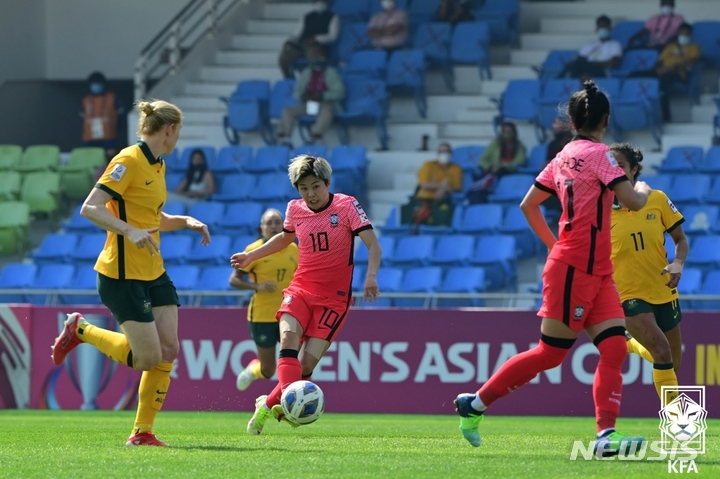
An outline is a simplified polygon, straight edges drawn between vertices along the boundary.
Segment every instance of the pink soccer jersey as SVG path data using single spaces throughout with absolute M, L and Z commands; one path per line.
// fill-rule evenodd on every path
M 354 197 L 341 194 L 331 194 L 327 206 L 318 211 L 311 210 L 302 199 L 291 200 L 288 204 L 283 229 L 288 232 L 294 232 L 299 242 L 299 251 L 298 268 L 291 284 L 312 293 L 332 298 L 348 297 L 351 293 L 353 266 L 354 237 L 361 231 L 373 228 L 361 205 Z
M 535 186 L 558 196 L 563 206 L 563 212 L 559 222 L 559 240 L 550 253 L 549 258 L 564 262 L 589 274 L 601 275 L 612 274 L 610 221 L 612 205 L 614 195 L 610 191 L 618 182 L 629 180 L 606 145 L 581 138 L 570 142 L 546 167 L 536 178 Z

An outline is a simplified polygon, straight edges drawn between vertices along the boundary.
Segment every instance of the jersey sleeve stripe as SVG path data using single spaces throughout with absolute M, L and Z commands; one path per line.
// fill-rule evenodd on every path
M 541 190 L 551 194 L 555 196 L 557 196 L 557 192 L 553 189 L 546 186 L 542 184 L 535 180 L 534 185 L 535 187 Z
M 105 185 L 101 183 L 96 183 L 95 188 L 102 190 L 109 194 L 115 199 L 121 199 L 122 195 L 118 193 L 106 185 Z
M 289 230 L 285 228 L 283 228 L 283 232 L 290 233 L 294 234 L 296 232 L 293 230 Z
M 629 181 L 629 178 L 625 175 L 623 174 L 622 176 L 618 177 L 613 180 L 608 184 L 608 188 L 613 189 L 616 184 L 618 184 L 623 181 Z
M 679 220 L 666 230 L 668 232 L 666 233 L 671 233 L 679 226 L 683 223 L 685 222 L 685 218 L 680 218 Z
M 371 224 L 367 224 L 357 229 L 352 231 L 352 234 L 356 236 L 361 232 L 366 230 L 370 230 L 374 228 L 373 227 Z

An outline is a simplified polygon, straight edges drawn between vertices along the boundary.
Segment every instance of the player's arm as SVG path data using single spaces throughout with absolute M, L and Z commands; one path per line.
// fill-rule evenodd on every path
M 160 231 L 173 231 L 187 228 L 197 232 L 201 233 L 203 237 L 201 241 L 202 246 L 210 243 L 210 235 L 207 225 L 192 217 L 181 215 L 169 215 L 164 212 L 161 212 Z
M 364 229 L 357 234 L 368 249 L 368 263 L 364 288 L 364 293 L 363 298 L 366 300 L 375 299 L 378 295 L 377 273 L 379 269 L 382 255 L 382 251 L 377 238 L 373 229 Z
M 249 252 L 241 252 L 233 254 L 230 260 L 231 265 L 237 269 L 242 269 L 252 262 L 282 250 L 293 242 L 296 236 L 294 231 L 283 230 L 282 232 L 277 234 L 261 246 Z
M 231 274 L 229 279 L 229 283 L 231 287 L 241 290 L 249 290 L 258 291 L 258 284 L 254 282 L 247 280 L 245 272 L 238 270 L 234 270 Z
M 644 181 L 637 181 L 634 186 L 628 181 L 624 181 L 628 178 L 619 177 L 617 182 L 612 182 L 608 185 L 616 195 L 622 205 L 633 211 L 637 211 L 641 209 L 646 205 L 651 189 Z
M 550 192 L 538 187 L 537 184 L 532 186 L 522 201 L 520 207 L 526 218 L 530 227 L 549 250 L 553 247 L 557 240 L 546 221 L 540 206 L 545 200 L 551 196 Z
M 669 278 L 666 284 L 669 288 L 675 288 L 679 283 L 685 260 L 689 252 L 689 244 L 687 238 L 681 225 L 678 225 L 669 232 L 675 244 L 675 257 L 672 263 L 671 263 L 664 268 L 661 274 L 670 274 Z

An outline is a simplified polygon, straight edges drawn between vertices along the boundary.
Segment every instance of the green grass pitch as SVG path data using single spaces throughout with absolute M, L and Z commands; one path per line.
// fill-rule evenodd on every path
M 325 414 L 317 423 L 294 430 L 284 423 L 269 422 L 261 436 L 249 436 L 244 432 L 250 413 L 191 412 L 160 412 L 156 424 L 157 436 L 170 444 L 172 448 L 124 447 L 134 416 L 128 412 L 36 411 L 2 410 L 0 414 L 0 477 L 27 478 L 289 478 L 533 478 L 656 478 L 668 475 L 668 461 L 569 460 L 573 440 L 589 441 L 594 433 L 594 418 L 506 417 L 488 415 L 482 423 L 483 445 L 479 448 L 470 447 L 458 432 L 458 418 L 451 416 L 373 415 Z M 695 460 L 699 473 L 692 476 L 720 478 L 720 420 L 708 420 L 706 453 Z M 646 436 L 650 440 L 659 439 L 658 420 L 620 418 L 618 429 Z

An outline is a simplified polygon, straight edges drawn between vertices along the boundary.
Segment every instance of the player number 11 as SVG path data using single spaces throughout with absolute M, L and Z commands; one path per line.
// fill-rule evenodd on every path
M 632 238 L 634 242 L 635 249 L 636 251 L 643 250 L 645 249 L 643 237 L 642 232 L 637 232 L 639 233 L 631 233 L 630 235 Z M 638 238 L 639 240 L 639 245 L 638 242 Z

